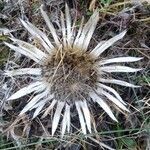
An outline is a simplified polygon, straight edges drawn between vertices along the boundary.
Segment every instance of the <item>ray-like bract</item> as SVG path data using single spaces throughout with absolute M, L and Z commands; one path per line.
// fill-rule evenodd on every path
M 71 46 L 73 41 L 72 40 L 73 33 L 71 29 L 71 17 L 69 11 L 68 5 L 66 3 L 65 7 L 65 11 L 66 23 L 67 37 L 67 43 L 69 47 Z
M 48 52 L 51 53 L 51 50 L 53 50 L 55 47 L 52 45 L 51 41 L 49 39 L 45 33 L 38 29 L 37 27 L 35 27 L 33 24 L 27 21 L 26 21 L 28 25 L 30 26 L 30 27 L 33 30 L 33 32 L 37 33 L 41 37 L 41 40 L 43 40 L 42 43 L 44 43 L 43 48 L 45 46 L 45 43 L 48 45 L 49 49 L 46 49 L 48 53 Z M 40 37 L 39 40 L 40 40 Z M 43 42 L 43 41 L 45 41 Z M 46 42 L 44 43 L 44 42 Z M 46 47 L 45 48 L 46 48 Z
M 61 21 L 61 25 L 62 35 L 63 44 L 65 48 L 66 46 L 66 30 L 64 18 L 64 15 L 61 11 L 61 19 L 60 17 Z
M 113 102 L 115 104 L 120 108 L 123 110 L 127 111 L 128 112 L 130 111 L 117 99 L 113 96 L 107 92 L 103 90 L 99 89 L 98 88 L 97 93 L 98 93 L 107 97 L 108 99 L 109 100 Z
M 12 76 L 23 75 L 41 75 L 41 70 L 42 72 L 41 68 L 20 68 L 22 69 L 9 70 L 11 71 L 7 70 L 6 70 L 4 74 L 8 76 Z
M 43 60 L 42 59 L 47 57 L 48 55 L 36 47 L 35 46 L 23 41 L 19 40 L 15 38 L 9 38 L 16 43 L 20 48 L 24 49 L 30 53 L 31 53 L 36 56 L 39 60 Z
M 75 103 L 78 114 L 80 122 L 80 123 L 82 130 L 83 133 L 86 134 L 86 127 L 85 122 L 82 111 L 81 112 L 81 107 L 78 101 L 76 102 Z
M 45 91 L 33 97 L 33 99 L 30 99 L 32 100 L 28 103 L 27 104 L 23 109 L 20 114 L 21 115 L 25 113 L 33 107 L 34 107 L 34 105 L 42 99 L 47 96 L 48 92 L 49 91 Z
M 125 81 L 114 79 L 105 79 L 101 78 L 100 77 L 99 82 L 106 83 L 110 83 L 119 85 L 123 86 L 137 88 L 141 86 L 134 85 Z
M 28 94 L 32 93 L 33 92 L 37 92 L 38 90 L 38 92 L 43 90 L 47 87 L 42 83 L 44 82 L 37 81 L 37 82 L 29 84 L 29 85 L 23 88 L 22 88 L 7 99 L 8 100 L 12 100 L 17 99 Z
M 26 51 L 26 50 L 21 48 L 17 46 L 15 46 L 12 44 L 10 44 L 6 42 L 4 42 L 5 44 L 6 45 L 10 48 L 17 52 L 22 54 L 28 57 L 38 63 L 40 63 L 40 60 L 36 57 L 38 56 L 36 56 L 32 53 L 28 51 Z
M 25 21 L 20 19 L 21 22 L 24 26 L 30 33 L 33 37 L 37 38 L 41 43 L 42 45 L 48 53 L 51 53 L 51 50 L 55 48 L 54 47 L 51 42 L 50 42 L 48 38 L 45 34 L 46 33 L 44 33 L 37 28 L 33 25 L 30 23 L 26 21 L 25 23 Z
M 48 98 L 45 98 L 41 100 L 37 103 L 31 107 L 30 106 L 30 111 L 35 108 L 37 109 L 35 110 L 32 118 L 34 119 L 37 115 L 38 117 L 38 115 L 46 103 L 52 99 L 53 97 L 53 95 L 48 95 Z
M 112 65 L 114 66 L 105 66 L 98 68 L 102 71 L 107 72 L 136 72 L 141 70 L 143 69 L 138 69 L 125 66 L 116 66 Z
M 88 31 L 83 41 L 83 45 L 82 48 L 85 52 L 87 50 L 88 46 L 93 34 L 96 27 L 97 23 L 99 19 L 99 15 L 98 10 L 95 10 L 94 14 L 92 15 L 91 20 L 88 21 L 91 22 L 91 26 Z M 83 33 L 81 34 L 84 34 L 85 30 L 84 32 L 84 27 L 83 29 Z
M 77 25 L 77 21 L 78 17 L 77 18 L 77 13 L 76 11 L 75 17 L 72 22 L 71 29 L 72 36 L 71 37 L 71 46 L 72 48 L 75 40 L 75 38 L 77 34 L 77 28 L 76 30 Z
M 110 108 L 106 103 L 105 101 L 100 98 L 100 96 L 99 96 L 94 92 L 92 92 L 91 91 L 90 96 L 94 102 L 97 102 L 100 106 L 110 117 L 111 118 L 117 122 L 117 120 L 113 114 Z
M 48 114 L 54 107 L 57 102 L 57 100 L 53 99 L 51 103 L 44 113 L 42 117 L 43 118 L 47 116 Z
M 34 112 L 32 119 L 36 118 L 39 114 L 40 112 L 43 108 L 45 104 L 44 102 L 43 104 L 42 104 L 36 108 L 36 110 Z
M 116 57 L 118 58 L 113 58 L 100 61 L 99 63 L 100 67 L 102 65 L 111 64 L 109 63 L 114 63 L 127 62 L 134 62 L 138 61 L 142 59 L 142 57 Z
M 53 25 L 50 21 L 49 18 L 46 13 L 43 9 L 43 4 L 40 8 L 42 15 L 49 29 L 50 30 L 55 42 L 58 47 L 60 46 L 60 43 L 58 37 L 56 33 L 56 31 Z
M 68 125 L 68 120 L 69 122 L 71 121 L 67 119 L 69 119 L 68 116 L 69 115 L 71 114 L 69 114 L 70 110 L 70 106 L 67 104 L 66 103 L 65 110 L 62 122 L 62 133 L 61 131 L 62 137 L 63 137 L 66 129 Z
M 65 102 L 61 102 L 61 101 L 57 103 L 56 111 L 55 112 L 52 123 L 52 136 L 53 136 L 58 126 L 58 125 L 60 118 L 62 110 L 65 104 Z
M 86 100 L 82 101 L 84 102 L 80 101 L 82 102 L 77 102 L 79 103 L 81 108 L 82 108 L 84 116 L 86 123 L 88 129 L 91 134 L 91 121 L 89 108 L 88 108 Z
M 69 134 L 70 130 L 71 121 L 70 118 L 70 107 L 69 104 L 66 110 L 66 114 L 67 122 L 67 131 Z
M 84 26 L 83 29 L 81 28 L 82 30 L 80 35 L 78 39 L 74 45 L 75 47 L 79 47 L 81 50 L 86 51 L 92 36 L 94 31 L 96 27 L 97 21 L 98 23 L 99 15 L 98 10 L 95 10 L 93 14 L 88 21 Z
M 116 42 L 124 37 L 126 33 L 126 30 L 124 31 L 110 39 L 106 41 L 104 42 L 106 43 L 101 44 L 101 43 L 96 46 L 91 52 L 91 54 L 95 56 L 96 57 L 97 57 L 102 53 L 108 48 L 111 46 Z
M 37 108 L 42 105 L 45 104 L 47 103 L 45 102 L 51 101 L 49 100 L 53 98 L 53 95 L 50 95 L 50 98 L 48 95 L 48 98 L 45 98 L 36 103 L 33 107 L 30 108 L 30 111 L 33 109 Z
M 75 40 L 73 46 L 74 50 L 78 45 L 77 44 L 80 36 L 82 32 L 84 20 L 84 17 L 82 17 L 81 21 L 77 35 L 76 34 Z
M 103 84 L 99 83 L 98 84 L 99 87 L 108 91 L 112 93 L 114 94 L 112 95 L 115 95 L 117 99 L 121 101 L 125 106 L 127 104 L 125 103 L 117 92 L 118 91 L 116 91 L 112 88 Z

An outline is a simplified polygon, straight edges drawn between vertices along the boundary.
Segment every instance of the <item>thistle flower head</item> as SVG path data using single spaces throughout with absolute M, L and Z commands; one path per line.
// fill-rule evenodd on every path
M 75 22 L 72 23 L 68 7 L 66 4 L 65 11 L 65 16 L 62 12 L 60 19 L 61 25 L 62 37 L 58 36 L 54 27 L 50 21 L 46 13 L 41 5 L 41 12 L 54 40 L 53 44 L 44 32 L 41 31 L 28 21 L 20 20 L 24 26 L 35 39 L 39 41 L 40 47 L 31 44 L 12 37 L 11 39 L 15 44 L 4 43 L 13 50 L 20 53 L 33 60 L 36 68 L 22 68 L 14 70 L 9 70 L 5 71 L 5 75 L 13 77 L 23 75 L 23 76 L 30 75 L 34 78 L 36 76 L 33 82 L 26 86 L 25 86 L 8 98 L 8 100 L 14 100 L 29 94 L 34 93 L 34 97 L 27 101 L 25 106 L 20 113 L 20 115 L 30 111 L 34 111 L 33 118 L 37 117 L 41 112 L 43 113 L 42 117 L 46 117 L 50 113 L 52 109 L 55 109 L 52 124 L 52 135 L 54 135 L 60 121 L 61 115 L 63 112 L 63 118 L 61 122 L 61 132 L 63 136 L 66 130 L 70 132 L 70 127 L 71 119 L 70 114 L 73 107 L 75 104 L 81 127 L 84 134 L 88 131 L 91 132 L 92 125 L 89 107 L 89 101 L 96 102 L 113 120 L 117 121 L 107 102 L 109 101 L 114 104 L 123 111 L 130 111 L 126 108 L 126 104 L 117 92 L 117 91 L 107 85 L 110 83 L 130 87 L 138 87 L 134 85 L 121 80 L 106 78 L 108 73 L 119 72 L 135 72 L 141 70 L 125 66 L 116 65 L 117 63 L 128 62 L 134 62 L 139 60 L 142 58 L 132 57 L 118 57 L 110 59 L 99 59 L 100 54 L 102 53 L 116 42 L 124 37 L 126 31 L 122 32 L 109 40 L 100 42 L 94 49 L 88 49 L 88 46 L 99 19 L 99 13 L 96 9 L 86 24 L 84 24 L 84 19 L 82 19 L 78 31 L 76 31 Z

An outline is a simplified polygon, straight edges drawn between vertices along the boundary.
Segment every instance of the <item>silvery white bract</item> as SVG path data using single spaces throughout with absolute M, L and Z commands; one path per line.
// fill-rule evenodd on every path
M 19 76 L 31 75 L 32 78 L 36 77 L 33 82 L 21 89 L 8 98 L 8 100 L 14 100 L 29 94 L 34 94 L 34 96 L 28 100 L 26 105 L 20 113 L 20 115 L 30 111 L 34 111 L 33 118 L 37 117 L 39 114 L 43 113 L 42 118 L 46 117 L 54 109 L 55 111 L 52 123 L 52 135 L 54 135 L 60 121 L 61 114 L 63 117 L 61 124 L 61 133 L 63 137 L 66 130 L 70 133 L 71 121 L 70 114 L 73 107 L 71 106 L 75 105 L 78 114 L 81 127 L 83 133 L 86 134 L 87 130 L 91 133 L 92 124 L 91 120 L 91 116 L 89 108 L 89 101 L 93 101 L 94 103 L 98 103 L 101 108 L 115 121 L 117 121 L 108 104 L 113 104 L 121 110 L 129 112 L 124 101 L 122 99 L 116 90 L 108 86 L 108 84 L 115 84 L 130 87 L 139 87 L 132 84 L 119 80 L 111 78 L 106 78 L 108 74 L 115 72 L 136 72 L 140 70 L 126 66 L 117 65 L 117 63 L 128 62 L 136 62 L 143 58 L 131 57 L 117 57 L 110 59 L 100 59 L 100 55 L 117 41 L 123 38 L 127 31 L 124 31 L 110 39 L 109 40 L 100 42 L 94 49 L 88 49 L 88 46 L 99 19 L 99 13 L 96 9 L 86 24 L 84 24 L 84 18 L 82 18 L 79 28 L 76 28 L 76 21 L 72 22 L 68 7 L 66 4 L 65 9 L 65 15 L 61 13 L 60 21 L 61 25 L 62 36 L 58 37 L 55 29 L 48 17 L 42 6 L 40 10 L 54 40 L 53 43 L 51 42 L 46 34 L 41 31 L 28 21 L 20 20 L 24 26 L 32 36 L 35 39 L 39 42 L 40 46 L 36 46 L 20 40 L 19 39 L 11 38 L 14 44 L 4 43 L 13 50 L 22 54 L 34 61 L 34 66 L 39 66 L 36 68 L 23 68 L 5 71 L 5 75 L 12 77 Z

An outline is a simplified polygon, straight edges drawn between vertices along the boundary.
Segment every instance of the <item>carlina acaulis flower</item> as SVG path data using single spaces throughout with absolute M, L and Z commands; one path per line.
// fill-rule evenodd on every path
M 88 46 L 99 19 L 99 13 L 97 8 L 86 24 L 84 24 L 84 18 L 82 18 L 78 31 L 75 29 L 76 21 L 72 22 L 68 7 L 66 3 L 65 10 L 65 14 L 61 13 L 60 21 L 61 25 L 62 36 L 58 37 L 55 29 L 48 16 L 42 6 L 40 7 L 41 13 L 50 31 L 53 38 L 53 43 L 49 40 L 48 36 L 28 21 L 20 20 L 23 25 L 34 38 L 40 42 L 40 48 L 32 44 L 20 40 L 13 37 L 9 38 L 15 43 L 11 44 L 5 42 L 5 44 L 13 50 L 22 54 L 34 61 L 34 66 L 39 66 L 35 68 L 22 68 L 14 70 L 9 70 L 5 71 L 5 75 L 12 77 L 30 75 L 34 80 L 33 82 L 19 90 L 7 99 L 8 101 L 17 99 L 26 95 L 34 93 L 34 97 L 30 98 L 26 103 L 26 105 L 22 110 L 19 115 L 22 115 L 30 111 L 34 111 L 33 119 L 42 113 L 43 118 L 47 116 L 52 110 L 55 110 L 52 123 L 52 135 L 54 135 L 60 121 L 61 116 L 63 116 L 61 123 L 61 133 L 63 137 L 66 130 L 70 133 L 71 123 L 71 108 L 75 105 L 83 134 L 87 134 L 87 130 L 91 133 L 92 124 L 89 107 L 89 102 L 92 101 L 98 103 L 101 108 L 115 121 L 117 121 L 108 103 L 108 101 L 112 103 L 121 110 L 129 112 L 125 103 L 120 96 L 117 91 L 107 85 L 108 84 L 115 84 L 128 87 L 139 87 L 121 80 L 107 78 L 107 74 L 110 74 L 114 72 L 136 72 L 142 69 L 133 68 L 126 66 L 117 65 L 117 63 L 128 62 L 136 62 L 143 58 L 131 57 L 116 57 L 111 59 L 99 58 L 102 53 L 116 42 L 124 37 L 127 31 L 124 31 L 110 39 L 99 43 L 94 49 L 88 49 Z

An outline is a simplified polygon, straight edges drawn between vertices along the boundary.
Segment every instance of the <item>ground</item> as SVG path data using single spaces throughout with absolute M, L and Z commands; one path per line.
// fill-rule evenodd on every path
M 3 77 L 3 72 L 6 68 L 10 67 L 26 66 L 30 63 L 28 59 L 13 53 L 2 43 L 9 40 L 7 33 L 7 29 L 10 29 L 15 37 L 28 42 L 30 37 L 26 30 L 22 26 L 18 18 L 27 19 L 43 31 L 48 32 L 39 10 L 40 5 L 43 3 L 45 4 L 50 17 L 56 29 L 59 31 L 59 23 L 58 25 L 60 10 L 64 11 L 65 2 L 62 0 L 58 1 L 54 0 L 49 1 L 47 0 L 43 1 L 37 0 L 29 1 L 21 0 L 5 1 L 0 1 L 0 28 L 6 28 L 2 31 L 0 30 L 0 89 L 1 87 L 0 96 L 0 132 L 2 131 L 0 138 L 0 149 L 19 149 L 20 146 L 23 149 L 36 149 L 40 150 L 53 149 L 74 149 L 78 150 L 85 149 L 111 149 L 111 148 L 119 150 L 150 150 L 150 94 L 149 90 L 150 86 L 150 71 L 149 69 L 150 63 L 150 5 L 149 0 L 136 1 L 132 0 L 127 1 L 123 0 L 75 0 L 77 1 L 69 0 L 66 1 L 71 9 L 71 14 L 74 20 L 76 16 L 79 23 L 81 16 L 85 16 L 86 20 L 90 17 L 95 9 L 98 8 L 100 15 L 100 19 L 95 31 L 89 47 L 92 49 L 100 40 L 108 39 L 120 31 L 126 28 L 128 32 L 124 38 L 104 53 L 102 57 L 110 58 L 113 56 L 132 56 L 143 57 L 142 61 L 132 64 L 132 67 L 144 68 L 143 70 L 137 73 L 127 74 L 114 74 L 114 76 L 140 86 L 142 87 L 134 89 L 116 86 L 115 88 L 120 94 L 122 98 L 126 101 L 131 112 L 125 115 L 118 113 L 118 111 L 114 110 L 116 116 L 118 120 L 118 123 L 114 122 L 95 105 L 92 106 L 92 112 L 94 116 L 97 133 L 88 134 L 86 139 L 83 134 L 72 134 L 62 139 L 55 137 L 48 139 L 44 139 L 40 136 L 44 133 L 42 127 L 48 120 L 47 118 L 43 120 L 35 119 L 31 124 L 30 120 L 30 116 L 25 116 L 23 121 L 18 121 L 18 125 L 14 127 L 14 132 L 23 138 L 16 139 L 10 135 L 8 127 L 15 119 L 24 103 L 20 101 L 14 103 L 4 104 L 4 99 L 18 86 L 30 79 L 23 79 L 15 80 L 16 84 L 12 86 L 12 81 Z M 73 113 L 74 118 L 72 121 L 77 127 L 79 126 L 78 117 L 77 118 L 74 111 Z M 5 93 L 5 84 L 6 82 L 10 84 L 9 91 Z M 30 131 L 27 135 L 23 130 L 25 128 Z M 50 127 L 46 127 L 47 131 L 48 131 Z M 16 63 L 13 63 L 14 59 Z

